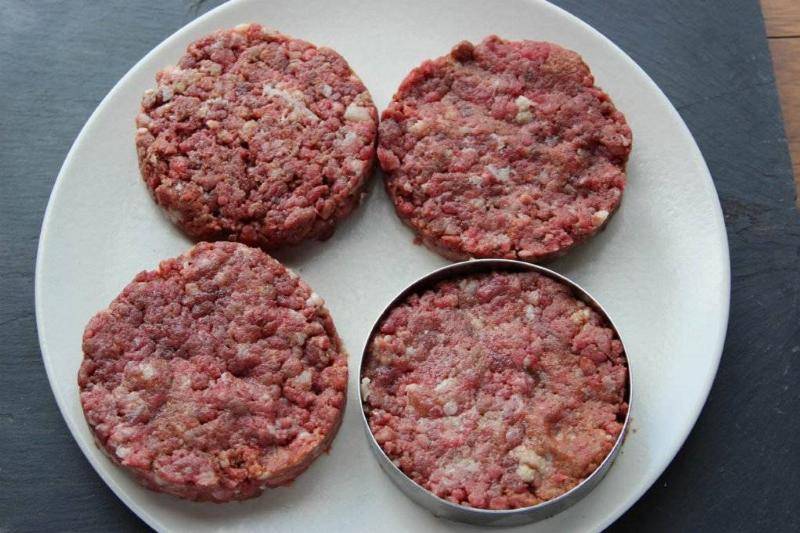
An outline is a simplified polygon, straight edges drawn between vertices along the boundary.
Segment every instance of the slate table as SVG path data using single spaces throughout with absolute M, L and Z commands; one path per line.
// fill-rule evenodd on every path
M 617 531 L 800 531 L 800 364 L 800 217 L 794 207 L 794 188 L 758 0 L 724 0 L 700 2 L 689 0 L 557 0 L 559 4 L 599 29 L 629 53 L 658 83 L 687 122 L 707 160 L 722 202 L 730 241 L 733 275 L 732 303 L 728 336 L 719 372 L 707 404 L 690 437 L 670 467 L 647 494 L 611 528 Z M 181 26 L 219 3 L 199 0 L 71 2 L 4 0 L 0 6 L 0 373 L 0 532 L 141 530 L 146 528 L 104 485 L 77 448 L 58 411 L 48 385 L 39 352 L 33 306 L 33 270 L 40 224 L 52 184 L 68 149 L 96 105 L 119 78 L 148 51 Z

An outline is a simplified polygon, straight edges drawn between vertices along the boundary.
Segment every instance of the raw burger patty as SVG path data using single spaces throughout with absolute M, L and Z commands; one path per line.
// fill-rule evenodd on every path
M 106 309 L 89 321 L 83 336 L 84 359 L 78 377 L 83 411 L 98 445 L 113 461 L 135 475 L 148 488 L 193 500 L 229 501 L 256 497 L 264 487 L 287 483 L 307 468 L 332 443 L 344 410 L 347 373 L 346 354 L 322 299 L 303 281 L 260 250 L 235 243 L 200 243 L 180 257 L 163 261 L 156 270 L 140 273 Z
M 337 222 L 351 212 L 359 202 L 374 161 L 378 115 L 367 89 L 338 53 L 248 23 L 233 30 L 218 31 L 191 44 L 177 65 L 157 73 L 157 89 L 146 91 L 137 120 L 136 144 L 141 173 L 155 199 L 178 226 L 194 239 L 227 239 L 270 248 L 331 235 Z
M 442 498 L 460 504 L 487 509 L 511 509 L 534 505 L 561 495 L 590 475 L 609 453 L 621 431 L 626 411 L 627 367 L 620 341 L 602 317 L 573 296 L 569 288 L 537 273 L 494 273 L 445 281 L 421 295 L 414 295 L 393 309 L 370 344 L 361 380 L 362 396 L 371 431 L 387 455 L 412 480 Z
M 407 76 L 382 116 L 378 154 L 382 169 L 387 172 L 386 186 L 399 215 L 427 246 L 450 258 L 497 257 L 538 261 L 555 257 L 599 231 L 619 205 L 625 182 L 625 166 L 631 147 L 631 132 L 624 118 L 603 91 L 596 87 L 590 70 L 578 54 L 551 43 L 528 41 L 511 42 L 492 36 L 475 46 L 466 41 L 457 45 L 448 56 L 425 62 Z

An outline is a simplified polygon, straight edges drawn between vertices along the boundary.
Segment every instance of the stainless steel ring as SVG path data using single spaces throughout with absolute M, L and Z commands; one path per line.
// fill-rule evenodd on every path
M 629 354 L 625 350 L 628 371 L 627 402 L 629 407 L 620 434 L 608 455 L 592 474 L 572 489 L 554 499 L 529 507 L 506 510 L 488 510 L 459 505 L 443 499 L 417 484 L 403 473 L 391 460 L 376 441 L 369 427 L 360 387 L 357 392 L 361 416 L 370 446 L 380 465 L 390 478 L 411 500 L 432 512 L 435 516 L 468 524 L 495 526 L 514 526 L 542 520 L 557 514 L 575 503 L 588 494 L 603 478 L 619 453 L 630 423 L 633 380 Z M 408 286 L 389 303 L 375 322 L 364 344 L 359 365 L 359 385 L 362 378 L 363 366 L 368 348 L 377 329 L 390 310 L 412 293 L 424 291 L 442 280 L 471 274 L 501 270 L 518 272 L 533 271 L 552 278 L 572 288 L 575 295 L 603 316 L 625 346 L 618 329 L 603 308 L 587 291 L 571 280 L 545 267 L 515 260 L 495 259 L 479 259 L 452 264 L 439 269 L 420 278 Z

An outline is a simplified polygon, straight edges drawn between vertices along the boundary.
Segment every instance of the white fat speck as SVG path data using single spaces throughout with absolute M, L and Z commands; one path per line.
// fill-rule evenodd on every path
M 300 374 L 295 378 L 295 382 L 297 385 L 310 386 L 312 382 L 312 373 L 310 369 L 306 369 Z
M 234 30 L 238 32 L 243 33 L 247 31 L 250 28 L 251 24 L 249 23 L 243 23 L 234 27 Z
M 206 65 L 205 67 L 209 74 L 213 75 L 214 76 L 221 74 L 222 70 L 222 65 L 212 62 L 211 63 Z
M 527 305 L 525 308 L 525 315 L 528 320 L 533 320 L 536 316 L 536 309 L 535 307 L 531 305 Z
M 350 170 L 357 174 L 361 173 L 364 167 L 365 163 L 361 159 L 351 158 L 347 163 Z
M 357 134 L 356 133 L 352 131 L 348 131 L 340 142 L 341 146 L 348 146 L 356 142 L 358 138 Z
M 184 80 L 179 80 L 175 82 L 174 86 L 174 90 L 178 92 L 179 93 L 183 93 L 186 89 L 186 81 Z
M 255 131 L 257 127 L 258 123 L 254 120 L 250 120 L 245 122 L 242 126 L 241 131 L 243 136 L 247 138 L 251 137 Z
M 362 122 L 370 121 L 371 117 L 368 109 L 360 106 L 353 102 L 346 109 L 344 115 L 344 119 L 353 121 Z
M 504 426 L 501 421 L 497 418 L 488 414 L 481 417 L 478 421 L 478 427 L 481 429 L 486 429 L 493 432 L 498 432 L 502 430 Z
M 312 293 L 309 297 L 305 302 L 307 306 L 311 306 L 318 307 L 324 305 L 324 301 L 316 292 L 312 292 Z
M 197 484 L 203 486 L 210 486 L 216 484 L 218 480 L 218 478 L 215 473 L 211 470 L 206 470 L 200 474 L 197 478 Z
M 138 128 L 137 131 L 138 134 L 143 134 L 148 133 L 149 130 L 147 128 L 141 127 L 143 128 Z
M 129 423 L 138 418 L 145 412 L 147 408 L 146 404 L 142 403 L 140 399 L 136 397 L 132 400 L 129 396 L 128 401 L 132 403 L 135 402 L 140 404 L 131 412 L 126 417 Z
M 592 214 L 591 219 L 593 224 L 598 226 L 605 222 L 609 215 L 609 212 L 605 210 L 599 210 Z
M 474 280 L 470 280 L 465 282 L 463 288 L 467 294 L 472 295 L 476 294 L 478 283 Z
M 515 426 L 508 429 L 505 434 L 505 441 L 513 441 L 522 437 L 524 432 L 521 428 Z
M 468 181 L 471 185 L 475 186 L 479 186 L 481 185 L 483 180 L 480 176 L 468 176 Z
M 525 482 L 530 482 L 534 481 L 535 474 L 534 470 L 525 464 L 520 464 L 516 470 L 517 475 Z
M 456 379 L 452 378 L 447 378 L 437 384 L 434 390 L 437 392 L 442 392 L 450 388 L 457 383 Z
M 321 88 L 323 95 L 327 98 L 329 98 L 332 94 L 332 87 L 327 84 L 323 84 Z
M 496 133 L 492 133 L 488 136 L 497 143 L 499 149 L 503 149 L 506 145 L 505 141 L 498 135 Z
M 533 103 L 532 101 L 523 95 L 519 95 L 515 100 L 515 104 L 519 112 L 520 111 L 526 111 L 530 108 Z
M 132 451 L 132 448 L 123 446 L 121 446 L 116 448 L 116 454 L 119 458 L 124 459 L 130 455 Z
M 366 377 L 361 380 L 360 389 L 362 397 L 362 401 L 367 401 L 369 397 L 370 393 L 370 388 L 371 378 Z
M 481 198 L 475 198 L 470 201 L 470 205 L 474 207 L 479 209 L 483 209 L 485 206 L 485 201 Z
M 136 432 L 135 428 L 124 426 L 118 426 L 114 431 L 114 438 L 119 440 L 123 440 L 127 439 L 135 434 Z
M 173 97 L 174 93 L 172 88 L 168 86 L 165 86 L 161 88 L 162 101 L 166 102 L 170 101 Z
M 515 119 L 516 123 L 521 125 L 526 124 L 532 121 L 533 117 L 532 113 L 529 111 L 521 111 L 516 114 Z
M 222 124 L 218 121 L 214 120 L 210 120 L 206 121 L 206 126 L 210 129 L 218 129 L 221 125 Z
M 456 414 L 458 411 L 458 404 L 454 401 L 451 400 L 444 404 L 443 409 L 444 413 L 448 416 L 452 416 Z
M 288 104 L 291 109 L 289 117 L 293 119 L 299 116 L 304 116 L 314 121 L 320 121 L 319 117 L 307 107 L 305 103 L 297 96 L 286 91 L 275 87 L 269 84 L 264 84 L 262 91 L 263 95 L 282 99 Z
M 143 364 L 141 367 L 142 375 L 145 380 L 150 380 L 155 376 L 156 372 L 155 368 L 149 364 Z
M 275 35 L 279 33 L 278 31 L 272 28 L 262 27 L 262 34 L 265 36 L 271 36 Z
M 488 165 L 487 169 L 494 177 L 503 182 L 507 182 L 510 178 L 510 174 L 511 170 L 509 167 L 503 167 L 498 169 L 495 165 Z
M 416 121 L 408 127 L 408 131 L 413 134 L 416 135 L 424 134 L 425 130 L 426 132 L 430 124 L 427 121 L 423 120 Z
M 583 308 L 573 313 L 570 318 L 574 323 L 579 324 L 585 323 L 589 318 L 591 313 L 588 308 Z
M 534 305 L 538 305 L 540 301 L 540 294 L 538 290 L 532 290 L 534 291 L 527 292 L 524 296 L 525 300 L 531 304 Z
M 502 246 L 506 244 L 510 243 L 510 237 L 506 235 L 502 234 L 493 235 L 488 238 L 489 243 L 496 246 Z
M 510 455 L 518 460 L 519 462 L 539 471 L 544 472 L 547 467 L 547 463 L 545 459 L 539 455 L 533 450 L 521 445 L 511 450 Z
M 304 322 L 305 322 L 305 316 L 301 313 L 300 312 L 293 309 L 288 309 L 287 312 L 295 321 Z
M 471 473 L 475 473 L 479 470 L 479 466 L 475 460 L 466 458 L 453 462 L 444 469 L 444 474 L 451 480 L 455 480 Z
M 533 117 L 531 111 L 530 113 L 530 108 L 533 102 L 525 96 L 521 95 L 515 99 L 515 104 L 518 110 L 514 120 L 519 124 L 525 124 L 531 121 Z
M 230 271 L 220 270 L 212 279 L 213 282 L 219 285 L 225 284 L 231 277 Z

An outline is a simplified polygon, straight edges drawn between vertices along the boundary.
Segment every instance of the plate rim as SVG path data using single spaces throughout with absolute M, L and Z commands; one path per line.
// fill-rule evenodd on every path
M 713 214 L 722 228 L 717 234 L 721 263 L 718 300 L 721 312 L 716 337 L 716 347 L 709 356 L 714 358 L 700 396 L 687 415 L 675 447 L 668 451 L 669 461 L 644 478 L 645 482 L 626 498 L 621 499 L 616 508 L 595 524 L 598 531 L 606 528 L 632 507 L 667 469 L 683 446 L 696 423 L 706 403 L 717 374 L 724 348 L 730 314 L 731 278 L 730 247 L 720 199 L 711 173 L 693 134 L 672 102 L 646 71 L 610 38 L 571 12 L 546 0 L 522 0 L 541 9 L 549 9 L 577 24 L 581 30 L 601 39 L 650 86 L 665 103 L 668 112 L 690 140 L 707 185 L 714 192 Z M 136 515 L 152 528 L 161 531 L 163 524 L 150 513 L 147 507 L 138 505 L 130 495 L 112 480 L 90 449 L 91 443 L 84 443 L 76 437 L 78 429 L 67 413 L 66 401 L 56 393 L 55 383 L 57 379 L 49 357 L 43 319 L 45 306 L 42 285 L 43 257 L 55 199 L 63 185 L 65 174 L 87 132 L 111 99 L 142 65 L 168 45 L 208 19 L 252 0 L 230 0 L 193 19 L 162 40 L 126 71 L 96 106 L 73 142 L 60 168 L 50 193 L 42 221 L 37 247 L 34 280 L 34 294 L 37 335 L 42 359 L 52 394 L 67 428 L 86 459 L 108 488 Z

